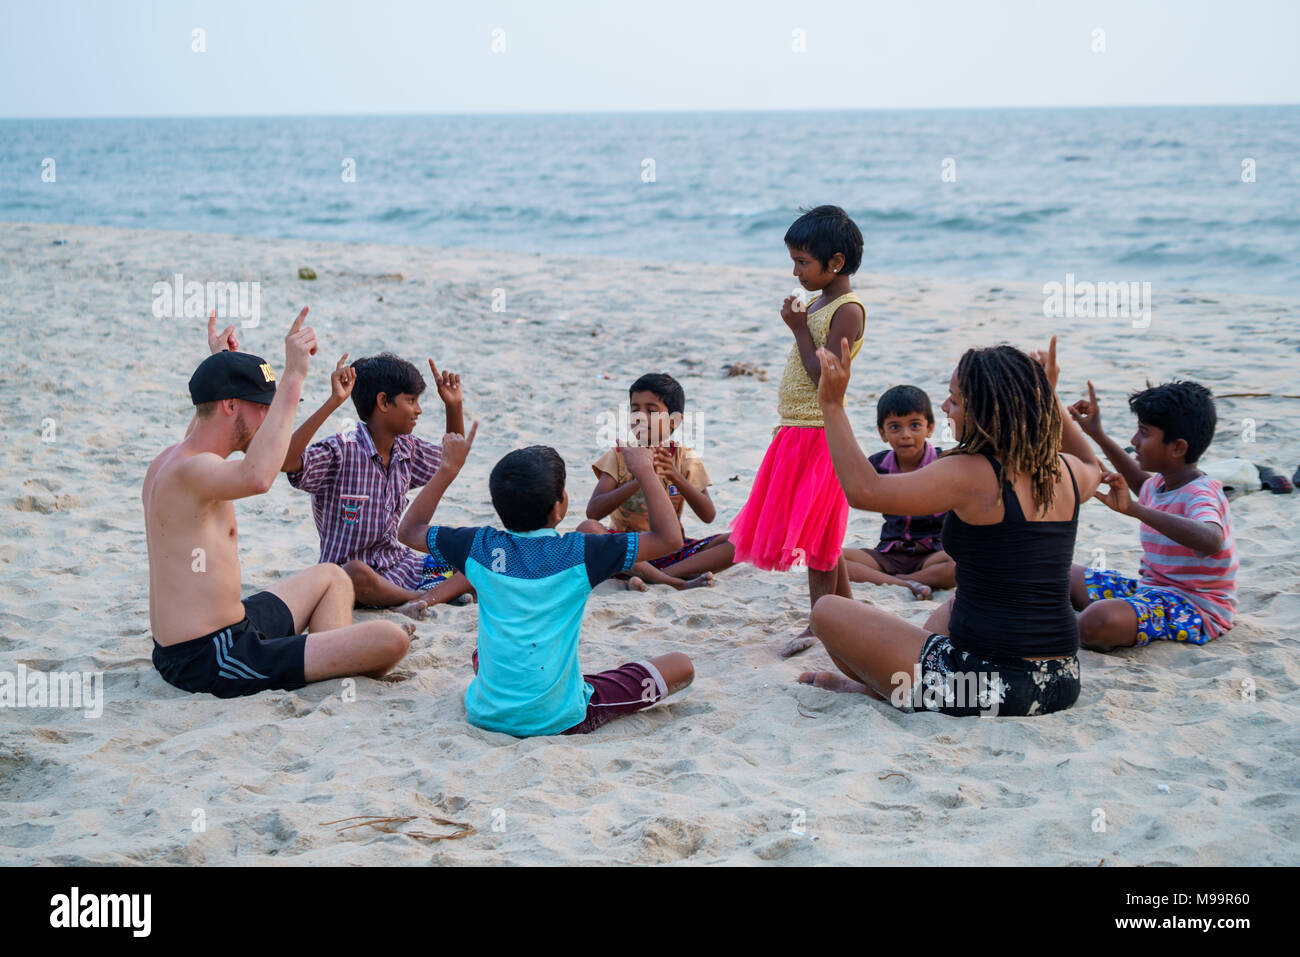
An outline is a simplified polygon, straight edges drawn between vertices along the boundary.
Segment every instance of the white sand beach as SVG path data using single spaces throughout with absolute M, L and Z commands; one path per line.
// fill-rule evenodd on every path
M 470 727 L 462 703 L 475 641 L 476 607 L 442 607 L 421 624 L 396 681 L 337 681 L 230 701 L 167 686 L 152 666 L 140 483 L 151 458 L 182 435 L 191 414 L 185 383 L 206 350 L 203 319 L 154 318 L 153 284 L 188 279 L 261 283 L 260 325 L 240 331 L 241 347 L 282 366 L 284 329 L 303 304 L 321 341 L 299 417 L 324 399 L 335 359 L 387 350 L 463 373 L 467 416 L 482 423 L 468 464 L 438 513 L 447 524 L 496 523 L 486 487 L 490 466 L 512 447 L 553 444 L 569 464 L 570 531 L 584 515 L 604 417 L 626 406 L 628 384 L 645 370 L 677 375 L 700 427 L 696 447 L 713 479 L 720 532 L 741 507 L 776 422 L 776 389 L 790 341 L 777 309 L 794 282 L 781 271 L 38 224 L 0 223 L 0 300 L 6 349 L 0 387 L 5 520 L 0 548 L 0 670 L 104 672 L 103 715 L 53 708 L 0 708 L 0 864 L 573 864 L 577 863 L 1207 865 L 1300 863 L 1300 586 L 1300 495 L 1247 494 L 1231 502 L 1240 561 L 1238 625 L 1205 647 L 1164 644 L 1104 656 L 1082 651 L 1083 689 L 1074 709 L 1038 719 L 964 719 L 899 713 L 887 706 L 794 683 L 800 671 L 832 667 L 820 647 L 787 662 L 776 651 L 807 618 L 806 576 L 732 568 L 709 590 L 636 594 L 608 581 L 589 600 L 581 658 L 588 672 L 674 650 L 695 660 L 696 684 L 664 704 L 580 737 L 520 740 Z M 876 451 L 875 396 L 900 381 L 924 387 L 938 407 L 962 350 L 1003 341 L 1037 349 L 1059 333 L 1063 395 L 1096 383 L 1108 431 L 1126 443 L 1134 425 L 1123 398 L 1148 379 L 1194 378 L 1220 392 L 1266 395 L 1219 399 L 1220 430 L 1206 460 L 1242 457 L 1292 473 L 1300 457 L 1300 301 L 1156 289 L 1151 325 L 1139 331 L 1126 319 L 1044 319 L 1042 283 L 931 281 L 871 275 L 869 256 L 854 285 L 868 307 L 867 342 L 853 369 L 850 406 L 860 442 Z M 279 478 L 268 495 L 236 503 L 246 595 L 317 560 L 309 498 Z M 1088 564 L 1102 548 L 1107 566 L 1135 575 L 1139 553 L 1136 524 L 1091 501 L 1082 512 L 1076 560 Z M 476 833 L 448 842 L 324 825 L 357 815 L 416 816 L 404 829 L 450 835 L 433 817 L 471 824 Z M 855 595 L 921 624 L 936 602 L 916 602 L 902 589 L 857 585 Z M 848 543 L 874 545 L 880 517 L 854 512 Z M 442 407 L 430 389 L 418 434 L 441 438 Z M 768 375 L 726 377 L 724 366 L 744 361 Z M 1255 420 L 1254 443 L 1241 441 L 1242 419 Z M 349 404 L 327 426 L 342 429 Z M 706 531 L 688 516 L 687 535 Z

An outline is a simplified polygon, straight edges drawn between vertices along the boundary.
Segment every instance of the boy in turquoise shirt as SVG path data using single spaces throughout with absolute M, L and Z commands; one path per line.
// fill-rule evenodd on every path
M 559 534 L 555 528 L 568 512 L 564 462 L 551 447 L 538 446 L 512 451 L 492 468 L 490 496 L 506 530 L 489 527 L 456 528 L 429 524 L 441 498 L 462 467 L 477 430 L 476 422 L 467 436 L 445 435 L 441 465 L 403 516 L 398 528 L 398 540 L 462 571 L 478 592 L 479 636 L 474 661 L 476 674 L 465 695 L 466 712 L 472 725 L 521 737 L 590 732 L 613 717 L 647 708 L 692 683 L 694 670 L 687 655 L 674 653 L 625 664 L 614 670 L 584 676 L 579 665 L 578 645 L 587 596 L 598 583 L 638 562 L 671 553 L 682 546 L 682 533 L 669 496 L 657 480 L 650 448 L 623 448 L 629 469 L 645 482 L 650 531 L 626 534 Z

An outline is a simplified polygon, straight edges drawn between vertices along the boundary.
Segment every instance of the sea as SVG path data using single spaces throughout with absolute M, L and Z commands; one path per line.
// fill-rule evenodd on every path
M 1150 282 L 1153 289 L 1300 296 L 1300 106 L 1183 107 L 777 112 L 64 119 L 0 119 L 0 221 L 48 222 L 597 257 L 790 269 L 782 235 L 801 210 L 828 203 L 844 207 L 861 228 L 865 243 L 861 273 L 1038 281 Z

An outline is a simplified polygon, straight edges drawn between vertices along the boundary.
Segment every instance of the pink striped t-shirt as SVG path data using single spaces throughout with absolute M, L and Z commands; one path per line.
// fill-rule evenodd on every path
M 1227 500 L 1219 482 L 1203 475 L 1172 491 L 1162 490 L 1163 478 L 1158 474 L 1150 477 L 1141 487 L 1138 500 L 1144 506 L 1197 521 L 1215 523 L 1223 529 L 1224 541 L 1222 550 L 1212 555 L 1203 555 L 1174 541 L 1144 523 L 1139 526 L 1143 554 L 1138 574 L 1143 584 L 1179 592 L 1200 610 L 1208 637 L 1216 638 L 1232 627 L 1236 608 L 1235 582 L 1238 565 Z

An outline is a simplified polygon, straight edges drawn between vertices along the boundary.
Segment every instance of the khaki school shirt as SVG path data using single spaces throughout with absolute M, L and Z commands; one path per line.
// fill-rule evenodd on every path
M 625 502 L 608 516 L 608 520 L 618 532 L 642 532 L 649 531 L 648 511 L 643 492 L 639 487 Z M 703 489 L 711 485 L 711 481 L 700 459 L 690 448 L 678 445 L 674 449 L 674 466 L 696 489 Z M 597 477 L 607 474 L 613 477 L 617 487 L 633 479 L 620 450 L 612 449 L 591 466 Z M 664 477 L 662 483 L 669 496 L 680 523 L 685 500 L 678 488 Z

